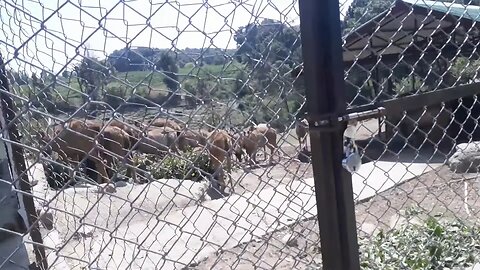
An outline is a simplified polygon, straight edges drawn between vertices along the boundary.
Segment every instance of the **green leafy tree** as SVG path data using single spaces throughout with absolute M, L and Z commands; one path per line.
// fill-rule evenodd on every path
M 301 58 L 300 37 L 298 30 L 283 23 L 270 19 L 264 19 L 260 24 L 252 23 L 239 28 L 234 37 L 234 39 L 238 45 L 238 49 L 235 55 L 236 59 L 240 62 L 246 63 L 251 66 L 255 66 L 260 62 L 266 62 L 273 63 L 277 61 L 285 61 L 291 66 L 295 63 L 301 63 Z
M 249 93 L 248 78 L 247 74 L 243 71 L 241 71 L 236 75 L 233 92 L 236 94 L 238 98 L 242 98 L 248 94 Z
M 116 71 L 121 72 L 136 71 L 140 71 L 145 69 L 147 65 L 146 60 L 142 53 L 144 53 L 153 61 L 152 57 L 153 52 L 147 49 L 143 49 L 142 51 L 132 50 L 127 48 L 120 50 L 116 50 L 108 56 L 108 62 L 114 67 Z
M 460 57 L 456 59 L 456 60 L 450 68 L 449 70 L 450 74 L 453 78 L 452 79 L 456 82 L 462 84 L 471 83 L 480 76 L 479 75 L 478 72 L 480 68 L 480 60 L 476 60 L 472 61 L 465 57 Z
M 346 13 L 344 20 L 344 33 L 348 33 L 353 29 L 360 26 L 364 23 L 369 21 L 373 18 L 385 11 L 389 9 L 395 1 L 393 0 L 353 0 Z
M 83 96 L 84 102 L 87 102 L 89 97 L 93 100 L 98 100 L 99 94 L 100 89 L 108 83 L 108 79 L 112 71 L 110 67 L 108 66 L 106 61 L 98 61 L 97 59 L 89 57 L 85 57 L 79 65 L 75 67 L 75 71 L 77 79 L 82 91 L 87 95 Z
M 163 80 L 169 91 L 167 98 L 170 105 L 174 105 L 178 103 L 179 100 L 176 95 L 175 95 L 178 89 L 179 85 L 178 73 L 179 69 L 174 56 L 171 54 L 166 52 L 162 54 L 156 64 L 156 69 L 163 71 L 165 77 Z

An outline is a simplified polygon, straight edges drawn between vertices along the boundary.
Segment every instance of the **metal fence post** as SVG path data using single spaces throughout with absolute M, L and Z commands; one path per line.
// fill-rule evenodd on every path
M 318 216 L 320 231 L 322 256 L 324 269 L 359 269 L 359 258 L 354 209 L 351 175 L 344 170 L 341 164 L 343 152 L 343 132 L 346 125 L 335 121 L 336 117 L 342 115 L 346 112 L 346 106 L 344 89 L 342 49 L 339 7 L 339 0 L 314 1 L 310 0 L 299 0 L 300 24 L 304 65 L 304 74 L 306 86 L 307 108 L 310 121 L 310 131 L 313 171 L 314 173 Z M 331 126 L 327 128 L 315 127 L 315 122 L 327 118 L 332 119 Z
M 47 269 L 48 265 L 42 238 L 38 225 L 38 219 L 32 195 L 26 195 L 32 193 L 30 183 L 28 178 L 27 169 L 23 153 L 23 149 L 18 145 L 20 139 L 20 135 L 15 125 L 12 121 L 15 115 L 12 99 L 8 93 L 10 92 L 10 87 L 2 54 L 0 54 L 0 113 L 0 131 L 3 132 L 2 137 L 15 143 L 4 143 L 8 162 L 11 181 L 16 190 L 23 191 L 15 193 L 18 199 L 20 212 L 23 220 L 30 234 L 32 240 L 35 244 L 33 246 L 36 262 L 29 266 L 34 269 Z

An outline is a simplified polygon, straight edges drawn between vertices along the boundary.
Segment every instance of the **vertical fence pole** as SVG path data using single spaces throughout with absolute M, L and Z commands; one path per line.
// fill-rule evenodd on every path
M 343 154 L 343 132 L 346 127 L 344 123 L 337 122 L 335 116 L 340 116 L 346 112 L 346 105 L 344 89 L 344 80 L 339 5 L 339 0 L 299 0 L 300 24 L 304 65 L 304 75 L 306 86 L 307 109 L 310 120 L 310 132 L 313 170 L 314 174 L 318 216 L 320 231 L 323 269 L 339 270 L 360 269 L 353 198 L 352 179 L 351 175 L 344 170 L 341 163 Z M 327 130 L 315 126 L 315 122 L 323 118 L 331 119 L 331 124 Z
M 23 214 L 25 222 L 29 228 L 31 238 L 34 243 L 38 243 L 40 245 L 33 245 L 33 247 L 36 259 L 36 263 L 30 266 L 35 269 L 47 269 L 48 265 L 42 238 L 38 224 L 38 218 L 32 196 L 27 194 L 31 194 L 31 186 L 26 171 L 27 169 L 22 149 L 19 145 L 10 143 L 5 143 L 7 156 L 12 177 L 13 184 L 17 190 L 23 191 L 23 193 L 17 193 L 18 201 L 20 205 L 20 209 Z M 3 133 L 4 137 L 16 143 L 20 143 L 20 135 L 15 124 L 11 124 L 15 114 L 14 107 L 12 99 L 8 93 L 10 89 L 5 66 L 2 55 L 0 53 L 0 107 L 1 111 L 0 120 L 0 129 Z

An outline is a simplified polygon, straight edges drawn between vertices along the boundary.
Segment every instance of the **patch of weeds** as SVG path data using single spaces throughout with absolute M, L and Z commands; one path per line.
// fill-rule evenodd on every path
M 480 257 L 480 228 L 455 221 L 450 221 L 438 219 L 434 217 L 430 217 L 420 224 L 415 224 L 408 222 L 402 225 L 397 229 L 393 229 L 385 232 L 381 231 L 377 234 L 373 236 L 359 239 L 361 265 L 362 269 L 451 269 L 455 267 L 468 267 L 473 265 Z M 411 211 L 411 208 L 406 215 L 420 215 L 418 211 Z
M 195 181 L 200 181 L 205 177 L 205 173 L 213 174 L 213 172 L 210 168 L 209 158 L 206 151 L 200 152 L 195 152 L 191 150 L 186 151 L 181 153 L 181 156 L 169 155 L 163 158 L 153 155 L 145 155 L 137 156 L 134 161 L 135 165 L 145 169 L 145 170 L 150 172 L 153 178 L 158 179 L 185 179 Z

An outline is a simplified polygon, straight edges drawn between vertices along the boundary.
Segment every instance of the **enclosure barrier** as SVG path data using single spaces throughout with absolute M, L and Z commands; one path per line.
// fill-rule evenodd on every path
M 11 269 L 417 269 L 472 267 L 478 260 L 478 142 L 478 47 L 480 9 L 478 0 L 448 2 L 419 0 L 279 1 L 96 1 L 5 1 L 0 2 L 1 103 L 0 186 L 0 268 Z

